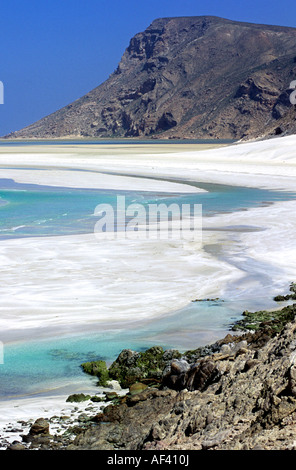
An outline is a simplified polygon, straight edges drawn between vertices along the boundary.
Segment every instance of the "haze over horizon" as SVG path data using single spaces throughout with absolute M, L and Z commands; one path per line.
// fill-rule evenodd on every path
M 115 69 L 132 36 L 146 29 L 154 19 L 162 17 L 185 16 L 216 16 L 238 21 L 296 27 L 296 6 L 294 2 L 286 0 L 279 5 L 275 0 L 269 2 L 262 0 L 249 2 L 247 7 L 232 0 L 221 3 L 217 0 L 213 0 L 204 5 L 192 0 L 184 0 L 181 5 L 177 0 L 158 2 L 152 0 L 148 3 L 140 4 L 133 0 L 125 4 L 117 0 L 111 2 L 94 0 L 80 1 L 66 0 L 61 3 L 56 0 L 41 2 L 34 0 L 25 3 L 18 0 L 13 0 L 1 7 L 0 30 L 1 46 L 1 68 L 0 79 L 4 85 L 4 104 L 0 106 L 0 136 L 18 130 L 74 101 L 106 80 Z

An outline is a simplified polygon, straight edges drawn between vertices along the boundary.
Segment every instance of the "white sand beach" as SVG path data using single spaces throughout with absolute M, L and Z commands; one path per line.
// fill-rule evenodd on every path
M 99 243 L 94 234 L 71 236 L 2 240 L 0 244 L 1 279 L 0 291 L 1 301 L 0 309 L 2 342 L 28 338 L 36 329 L 41 336 L 91 328 L 95 324 L 115 323 L 133 319 L 142 320 L 168 314 L 185 306 L 197 297 L 232 297 L 238 300 L 270 292 L 270 296 L 282 293 L 296 277 L 296 220 L 294 216 L 296 201 L 287 201 L 234 213 L 203 218 L 203 249 L 193 242 L 179 241 L 139 241 L 115 240 Z M 291 191 L 296 191 L 296 135 L 263 141 L 233 144 L 219 148 L 196 149 L 190 145 L 157 145 L 105 146 L 83 145 L 75 147 L 68 145 L 36 146 L 0 147 L 0 178 L 10 178 L 22 183 L 44 184 L 53 186 L 125 189 L 139 189 L 148 191 L 177 192 L 197 191 L 195 187 L 188 185 L 185 181 L 218 183 Z M 154 180 L 150 177 L 184 180 L 184 184 Z M 241 231 L 240 227 L 255 227 L 258 232 Z M 237 230 L 228 231 L 235 226 Z
M 3 341 L 15 339 L 37 327 L 51 335 L 55 331 L 81 328 L 81 317 L 85 328 L 89 324 L 121 321 L 136 318 L 151 318 L 181 308 L 197 297 L 223 297 L 230 283 L 236 283 L 237 296 L 244 297 L 249 276 L 245 276 L 245 267 L 239 261 L 237 249 L 243 246 L 239 255 L 242 259 L 262 263 L 270 277 L 269 284 L 254 286 L 254 279 L 249 290 L 270 287 L 284 289 L 293 276 L 295 222 L 291 216 L 296 202 L 292 201 L 236 213 L 203 218 L 203 245 L 210 246 L 221 244 L 233 251 L 231 260 L 218 260 L 211 252 L 200 249 L 194 242 L 178 241 L 141 241 L 115 240 L 100 242 L 91 234 L 85 235 L 7 240 L 0 243 L 2 281 L 0 285 L 2 332 Z M 13 179 L 18 182 L 79 187 L 155 190 L 173 192 L 197 191 L 194 186 L 144 178 L 103 174 L 112 171 L 120 174 L 224 183 L 285 190 L 296 190 L 296 167 L 295 136 L 259 142 L 246 143 L 211 149 L 193 151 L 191 146 L 173 146 L 174 153 L 167 153 L 167 146 L 143 146 L 143 154 L 140 145 L 114 146 L 48 146 L 45 153 L 42 146 L 20 147 L 0 148 L 0 177 Z M 226 231 L 208 230 L 232 225 L 241 226 L 251 225 L 264 230 L 254 234 L 237 232 L 235 241 Z M 29 168 L 40 168 L 33 171 Z

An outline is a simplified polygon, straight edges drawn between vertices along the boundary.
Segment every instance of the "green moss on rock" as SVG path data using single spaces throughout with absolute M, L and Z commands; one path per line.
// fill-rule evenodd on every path
M 97 360 L 99 361 L 94 361 L 88 362 L 81 364 L 81 366 L 84 372 L 97 377 L 99 378 L 99 385 L 105 387 L 103 386 L 107 386 L 107 384 L 109 379 L 109 375 L 108 370 L 106 364 L 106 362 L 102 360 Z
M 121 352 L 118 357 L 109 368 L 109 376 L 113 379 L 117 380 L 123 388 L 127 388 L 132 384 L 136 382 L 152 383 L 156 383 L 161 381 L 163 371 L 169 361 L 175 358 L 180 358 L 181 354 L 177 351 L 173 350 L 164 351 L 162 347 L 159 346 L 155 346 L 143 352 L 136 352 L 126 349 Z
M 78 394 L 73 394 L 68 397 L 66 401 L 67 402 L 81 402 L 86 401 L 91 399 L 91 397 L 90 395 L 86 395 L 82 393 Z
M 292 282 L 290 285 L 289 289 L 292 294 L 282 295 L 278 295 L 274 297 L 274 300 L 278 302 L 290 300 L 295 300 L 296 298 L 296 283 Z
M 296 304 L 292 304 L 294 305 L 287 306 L 280 310 L 270 311 L 260 311 L 254 312 L 244 311 L 243 314 L 244 318 L 238 321 L 233 325 L 232 330 L 252 331 L 256 331 L 264 327 L 269 326 L 273 333 L 277 333 L 281 331 L 285 324 L 294 320 L 296 313 Z

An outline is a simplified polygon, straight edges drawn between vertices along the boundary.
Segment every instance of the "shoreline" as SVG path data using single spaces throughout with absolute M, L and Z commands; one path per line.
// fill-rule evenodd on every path
M 194 298 L 196 273 L 200 273 L 200 267 L 206 265 L 204 272 L 204 290 L 199 292 L 200 297 L 216 297 L 218 290 L 223 298 L 228 284 L 236 287 L 233 291 L 228 293 L 238 301 L 243 301 L 242 294 L 255 292 L 256 283 L 244 279 L 240 263 L 248 263 L 250 258 L 254 260 L 254 268 L 263 266 L 270 277 L 265 279 L 265 285 L 260 287 L 263 290 L 272 285 L 274 289 L 274 295 L 283 292 L 283 288 L 294 278 L 295 255 L 294 238 L 296 224 L 291 217 L 295 207 L 295 201 L 276 203 L 269 207 L 252 209 L 238 214 L 223 214 L 206 220 L 208 230 L 203 241 L 208 245 L 226 244 L 226 259 L 220 259 L 218 267 L 216 258 L 207 253 L 196 260 L 196 254 L 187 247 L 187 252 L 182 245 L 179 251 L 167 246 L 166 256 L 160 259 L 160 252 L 154 247 L 156 270 L 161 279 L 173 270 L 175 274 L 166 284 L 167 292 L 163 297 L 157 311 L 151 307 L 151 299 L 141 297 L 133 307 L 135 312 L 139 312 L 139 304 L 147 309 L 147 318 L 170 311 L 169 304 L 175 306 L 178 301 L 185 305 L 190 298 Z M 227 184 L 257 186 L 289 191 L 295 190 L 296 157 L 291 156 L 291 146 L 296 144 L 296 137 L 278 141 L 249 144 L 236 144 L 228 148 L 169 154 L 153 154 L 144 156 L 135 152 L 132 157 L 121 155 L 103 155 L 99 158 L 91 151 L 91 155 L 85 156 L 62 153 L 56 157 L 38 153 L 30 156 L 17 153 L 14 157 L 14 165 L 29 167 L 42 160 L 42 166 L 56 165 L 54 171 L 74 165 L 76 169 L 85 168 L 91 171 L 116 171 L 121 163 L 120 173 L 142 175 L 138 182 L 141 187 L 144 183 L 151 188 L 151 184 L 159 187 L 161 182 L 153 183 L 144 178 L 180 176 L 194 181 L 221 182 Z M 30 267 L 29 271 L 33 274 L 32 285 L 42 274 L 39 261 L 50 261 L 54 251 L 56 263 L 47 265 L 51 272 L 58 273 L 58 278 L 63 279 L 65 270 L 73 265 L 73 253 L 77 254 L 77 246 L 81 255 L 77 259 L 77 270 L 81 265 L 81 260 L 94 258 L 94 244 L 82 237 L 57 239 L 53 236 L 51 240 L 38 240 L 6 241 L 0 245 L 3 250 L 0 254 L 4 260 L 15 259 Z M 264 231 L 256 233 L 256 241 L 251 233 L 240 233 L 231 240 L 228 235 L 214 230 L 218 227 L 234 225 L 254 225 L 254 221 L 268 228 L 269 238 Z M 60 301 L 68 304 L 85 276 L 78 277 L 68 293 L 60 291 Z M 260 146 L 265 157 L 272 146 L 276 146 L 289 147 L 285 162 L 278 150 L 274 150 L 272 155 L 265 165 L 260 154 Z M 18 315 L 14 316 L 15 326 L 23 326 L 25 331 L 31 324 L 36 327 L 36 316 L 28 320 Z M 51 316 L 57 309 L 53 302 L 52 307 L 47 304 L 45 315 L 39 319 L 42 325 L 44 320 L 51 322 Z M 65 176 L 73 178 L 74 172 L 68 172 L 63 169 L 63 175 L 57 175 L 50 181 L 65 183 Z M 12 164 L 11 155 L 4 155 L 0 146 L 0 166 Z M 37 249 L 42 255 L 34 263 L 30 258 L 30 253 Z M 41 170 L 48 184 L 53 175 L 52 170 Z M 23 312 L 24 299 L 30 300 L 20 291 L 19 304 L 20 312 Z M 122 246 L 117 255 L 123 260 L 126 253 L 126 247 Z M 13 170 L 0 168 L 0 174 L 11 175 Z M 125 301 L 129 305 L 134 292 L 129 291 Z M 15 304 L 15 290 L 7 293 L 7 299 L 12 296 Z M 246 148 L 247 164 L 240 161 Z M 67 323 L 67 311 L 58 320 Z M 114 304 L 115 308 L 122 307 L 122 298 L 118 297 L 118 304 Z M 35 305 L 37 317 L 40 315 L 40 304 Z M 76 319 L 78 326 L 81 311 L 78 307 Z M 60 263 L 62 255 L 67 262 L 62 268 Z M 120 176 L 116 184 L 122 185 L 124 176 Z M 128 278 L 129 283 L 136 282 L 137 276 Z M 174 282 L 178 289 L 171 298 Z M 135 183 L 136 179 L 125 180 L 126 184 Z M 146 261 L 151 268 L 151 252 Z M 180 265 L 175 263 L 177 252 L 180 259 Z M 227 264 L 231 258 L 238 261 L 233 264 Z M 68 320 L 71 324 L 75 319 L 72 314 Z M 48 283 L 48 292 L 51 293 L 52 283 Z M 39 178 L 40 174 L 34 173 L 33 179 Z M 118 273 L 114 272 L 114 280 L 118 279 Z M 230 159 L 226 158 L 227 151 L 231 154 Z M 130 270 L 131 276 L 134 271 L 135 265 Z M 258 148 L 254 155 L 251 150 Z M 188 286 L 189 278 L 193 283 Z M 32 312 L 32 303 L 28 307 Z M 11 329 L 11 317 L 8 321 Z M 139 257 L 144 253 L 139 250 Z M 9 304 L 3 306 L 5 311 Z M 99 254 L 106 256 L 107 252 Z M 174 262 L 168 263 L 171 258 Z M 130 318 L 129 312 L 126 318 Z
M 288 238 L 286 222 L 282 223 L 277 219 L 288 220 L 296 201 L 285 202 L 273 203 L 270 207 L 260 208 L 251 208 L 244 212 L 217 215 L 213 217 L 205 217 L 203 223 L 203 247 L 211 247 L 196 256 L 195 246 L 179 244 L 172 247 L 165 243 L 162 248 L 165 254 L 161 253 L 157 246 L 152 244 L 148 252 L 141 246 L 137 247 L 139 257 L 145 255 L 142 261 L 154 269 L 154 277 L 160 281 L 166 277 L 168 273 L 173 273 L 166 283 L 162 283 L 163 305 L 159 297 L 157 309 L 153 311 L 153 307 L 146 310 L 149 303 L 149 290 L 127 315 L 125 320 L 131 318 L 132 311 L 147 311 L 148 318 L 165 314 L 170 311 L 175 311 L 188 305 L 197 295 L 195 287 L 195 272 L 200 274 L 202 269 L 204 273 L 199 286 L 198 297 L 224 297 L 227 284 L 235 285 L 234 293 L 229 292 L 230 296 L 234 295 L 238 300 L 247 286 L 242 282 L 244 271 L 239 264 L 234 265 L 232 259 L 241 256 L 240 249 L 241 242 L 245 245 L 242 261 L 248 263 L 249 254 L 260 263 L 268 262 L 269 252 L 273 250 L 275 236 L 287 245 L 285 252 L 273 253 L 277 265 L 281 271 L 274 287 L 280 293 L 293 276 L 292 257 L 288 272 L 284 275 L 282 268 L 287 269 L 286 262 L 281 262 L 282 254 L 286 259 L 290 243 L 290 254 L 293 255 L 293 230 L 296 226 L 290 219 Z M 109 186 L 112 180 L 118 189 L 136 187 L 149 190 L 161 189 L 170 191 L 176 189 L 192 191 L 199 191 L 196 187 L 160 180 L 153 180 L 154 175 L 159 178 L 176 176 L 181 164 L 184 170 L 177 176 L 193 182 L 203 179 L 210 181 L 230 180 L 238 186 L 247 178 L 249 185 L 257 186 L 262 177 L 260 165 L 256 174 L 246 175 L 240 171 L 240 160 L 233 167 L 232 176 L 219 169 L 215 174 L 205 171 L 195 170 L 199 178 L 193 175 L 192 165 L 200 166 L 206 161 L 209 166 L 214 164 L 225 165 L 225 153 L 230 153 L 232 162 L 237 152 L 240 156 L 246 148 L 247 160 L 261 160 L 260 147 L 265 154 L 272 141 L 249 144 L 234 144 L 230 146 L 204 150 L 202 145 L 194 154 L 191 149 L 184 152 L 181 144 L 179 154 L 154 153 L 158 146 L 153 144 L 152 153 L 147 147 L 147 153 L 139 155 L 138 149 L 133 148 L 131 155 L 125 153 L 121 154 L 117 147 L 117 154 L 112 157 L 113 148 L 106 159 L 106 149 L 76 149 L 76 153 L 68 154 L 68 150 L 56 155 L 58 148 L 54 146 L 41 155 L 37 145 L 31 155 L 32 148 L 27 148 L 25 154 L 20 153 L 19 148 L 6 155 L 6 148 L 0 148 L 0 177 L 11 177 L 20 182 L 42 183 L 41 175 L 47 185 L 79 186 L 83 185 L 89 187 L 90 183 L 99 187 L 103 184 Z M 4 277 L 6 266 L 10 277 L 10 260 L 20 259 L 21 263 L 27 265 L 27 271 L 32 288 L 39 277 L 47 278 L 37 258 L 34 263 L 29 257 L 22 254 L 24 250 L 29 253 L 40 252 L 50 271 L 57 273 L 57 278 L 64 279 L 69 267 L 77 268 L 77 290 L 74 283 L 67 297 L 61 290 L 59 303 L 53 304 L 51 297 L 46 297 L 46 315 L 40 318 L 50 328 L 50 315 L 65 304 L 71 305 L 74 292 L 80 289 L 80 283 L 85 284 L 84 276 L 78 276 L 79 271 L 84 264 L 86 269 L 95 270 L 95 260 L 108 257 L 109 262 L 116 263 L 110 258 L 112 249 L 99 250 L 92 236 L 80 236 L 68 236 L 6 240 L 1 243 L 0 252 L 3 261 Z M 123 260 L 123 266 L 130 269 L 124 274 L 130 278 L 128 282 L 133 283 L 141 289 L 143 285 L 134 274 L 140 268 L 141 275 L 145 274 L 139 264 L 131 264 L 131 252 L 134 248 L 132 242 L 127 250 L 125 244 L 117 244 L 118 258 Z M 233 234 L 223 231 L 223 227 L 255 226 L 258 221 L 258 229 L 264 228 L 271 232 L 271 236 L 266 239 L 266 232 L 256 232 L 256 244 L 258 248 L 254 251 L 253 245 L 254 239 L 253 234 L 238 232 Z M 130 162 L 132 158 L 134 170 L 140 178 L 110 175 L 110 179 L 98 171 L 107 171 L 116 162 L 121 165 L 116 171 L 130 172 Z M 20 326 L 28 330 L 37 318 L 32 317 L 31 323 L 29 311 L 24 324 L 23 317 L 24 313 L 15 317 L 15 327 Z M 285 179 L 287 190 L 291 189 L 290 179 L 280 177 L 283 157 L 278 157 L 280 162 L 276 168 L 277 178 Z M 41 160 L 43 166 L 51 169 L 29 172 L 22 169 L 29 169 L 32 164 L 40 164 Z M 284 141 L 289 149 L 293 140 L 289 137 L 284 140 L 280 139 L 271 143 L 282 147 Z M 96 291 L 95 286 L 90 286 L 88 292 L 89 298 L 94 306 Z M 19 286 L 19 296 L 21 302 L 29 300 L 27 293 Z M 2 169 L 3 164 L 8 164 L 8 159 L 10 164 L 18 165 L 22 170 Z M 101 291 L 108 288 L 97 275 L 93 282 L 97 283 Z M 54 275 L 52 280 L 48 278 L 48 288 L 42 289 L 50 294 L 51 285 L 55 290 Z M 111 275 L 119 288 L 117 279 L 121 277 L 120 271 L 115 270 Z M 30 305 L 30 309 L 38 314 L 39 307 L 37 302 Z M 152 174 L 150 169 L 149 179 L 145 178 L 148 173 L 147 166 L 148 162 L 154 166 Z M 177 257 L 181 262 L 179 268 L 169 261 Z M 10 301 L 5 307 L 5 290 L 2 297 L 3 308 L 10 309 Z M 92 317 L 90 307 L 84 311 L 91 323 Z M 123 303 L 131 302 L 132 292 L 124 298 Z M 266 185 L 273 188 L 273 181 L 269 177 Z M 76 261 L 71 260 L 71 253 L 77 251 Z M 61 313 L 58 323 L 63 322 L 66 314 Z M 173 284 L 177 290 L 176 295 L 171 295 Z M 249 155 L 252 148 L 258 149 L 257 153 Z M 82 166 L 88 171 L 82 174 L 79 170 Z M 65 170 L 71 165 L 76 171 Z M 8 296 L 15 296 L 15 288 Z M 296 189 L 295 179 L 293 177 L 293 189 Z M 270 239 L 270 245 L 266 251 L 266 244 Z M 220 253 L 222 245 L 226 254 Z M 3 335 L 6 327 L 2 321 Z M 168 167 L 167 156 L 172 166 Z M 185 280 L 180 286 L 180 278 Z M 94 311 L 96 321 L 100 321 Z M 71 316 L 71 322 L 75 321 L 75 317 Z M 219 266 L 217 266 L 217 254 L 219 259 Z M 23 310 L 20 302 L 18 308 Z M 19 284 L 23 280 L 19 276 Z M 9 320 L 10 324 L 14 314 Z M 252 292 L 252 286 L 248 289 Z
M 91 433 L 95 423 L 99 424 L 104 421 L 112 423 L 112 408 L 125 406 L 127 402 L 133 406 L 139 402 L 159 396 L 164 397 L 173 393 L 179 392 L 182 400 L 183 386 L 179 389 L 173 380 L 174 374 L 185 375 L 183 368 L 186 362 L 194 370 L 198 364 L 207 363 L 213 357 L 219 367 L 227 360 L 233 361 L 242 355 L 249 354 L 252 349 L 260 353 L 276 336 L 282 336 L 285 330 L 294 330 L 295 326 L 288 317 L 281 319 L 282 325 L 278 326 L 277 316 L 266 321 L 257 319 L 258 325 L 254 332 L 248 322 L 238 328 L 234 327 L 242 322 L 235 322 L 226 336 L 221 338 L 214 343 L 181 353 L 177 350 L 163 350 L 160 346 L 155 346 L 148 350 L 141 352 L 143 358 L 151 358 L 153 370 L 150 380 L 151 384 L 145 385 L 146 371 L 149 371 L 149 362 L 145 365 L 145 369 L 140 372 L 141 375 L 128 384 L 132 376 L 128 371 L 137 364 L 139 353 L 135 351 L 128 351 L 131 355 L 129 359 L 124 349 L 108 370 L 107 385 L 98 386 L 96 382 L 100 378 L 100 374 L 94 376 L 91 371 L 84 374 L 89 380 L 89 385 L 76 384 L 76 391 L 71 386 L 67 394 L 53 395 L 20 397 L 0 402 L 0 450 L 56 450 L 63 449 L 78 450 L 82 440 L 82 450 L 88 450 L 88 445 L 83 440 L 83 436 Z M 32 425 L 39 420 L 45 421 L 50 426 L 49 434 L 30 436 Z M 162 377 L 159 387 L 156 385 L 156 364 L 164 360 L 165 354 L 169 353 L 162 367 Z M 105 447 L 105 441 L 103 448 L 113 452 L 117 449 L 115 440 L 115 447 Z M 192 393 L 194 398 L 194 388 L 190 389 L 189 385 L 188 391 L 185 386 L 185 393 Z M 260 311 L 250 314 L 259 319 L 258 314 L 265 313 Z M 116 375 L 113 379 L 110 373 L 112 368 Z M 135 385 L 140 385 L 135 392 L 131 392 Z M 290 305 L 292 313 L 295 309 L 296 304 Z M 278 307 L 275 311 L 284 311 L 284 307 Z M 293 365 L 294 357 L 293 353 L 289 358 Z M 116 363 L 120 364 L 120 369 L 113 368 Z M 175 363 L 170 372 L 168 365 Z M 194 445 L 185 449 L 194 450 Z M 161 350 L 162 357 L 156 359 Z M 91 439 L 90 447 L 93 447 L 93 439 Z M 120 356 L 125 359 L 118 362 Z M 241 359 L 242 364 L 249 363 Z M 164 449 L 160 441 L 160 450 Z M 7 409 L 7 402 L 12 406 Z M 239 371 L 244 372 L 241 365 Z M 187 403 L 191 400 L 188 395 Z M 217 382 L 214 377 L 213 383 Z M 122 384 L 119 377 L 122 377 Z M 148 408 L 152 405 L 148 403 Z

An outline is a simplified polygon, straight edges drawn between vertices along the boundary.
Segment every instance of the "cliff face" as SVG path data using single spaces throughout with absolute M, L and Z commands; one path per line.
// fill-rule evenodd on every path
M 15 138 L 50 138 L 76 136 L 82 137 L 199 138 L 230 138 L 237 139 L 261 134 L 267 124 L 272 134 L 288 111 L 292 114 L 292 128 L 295 117 L 294 109 L 289 100 L 289 84 L 296 76 L 296 28 L 250 24 L 207 16 L 199 17 L 169 18 L 157 19 L 145 30 L 132 38 L 115 72 L 102 84 L 71 104 L 31 125 L 8 136 Z

